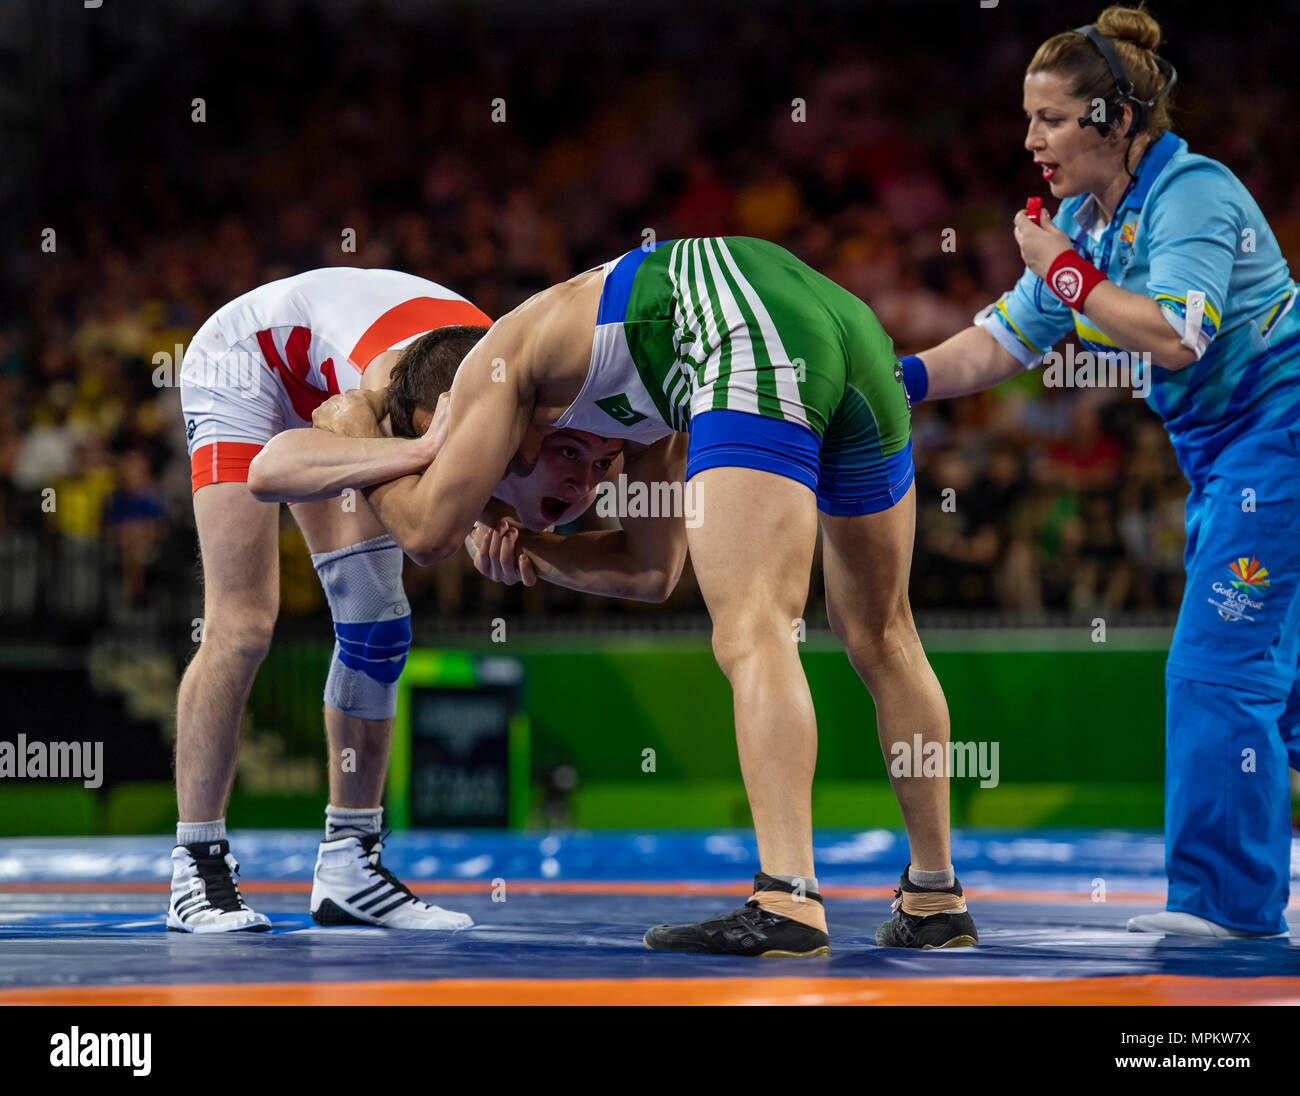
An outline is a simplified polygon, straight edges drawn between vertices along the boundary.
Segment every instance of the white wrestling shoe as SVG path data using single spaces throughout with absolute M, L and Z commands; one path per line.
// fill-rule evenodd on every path
M 1127 928 L 1129 932 L 1144 932 L 1219 938 L 1263 939 L 1286 938 L 1288 933 L 1253 933 L 1231 928 L 1192 914 L 1181 912 L 1164 911 L 1159 913 L 1138 916 L 1128 919 Z
M 200 934 L 268 931 L 272 925 L 267 917 L 250 909 L 240 895 L 236 881 L 239 866 L 229 849 L 227 839 L 176 846 L 172 851 L 173 871 L 170 901 L 166 917 L 167 930 Z
M 352 836 L 320 842 L 311 897 L 311 914 L 317 924 L 329 926 L 366 924 L 398 929 L 451 930 L 467 928 L 473 925 L 471 917 L 422 902 L 379 861 L 383 845 L 380 835 L 373 834 L 360 838 Z

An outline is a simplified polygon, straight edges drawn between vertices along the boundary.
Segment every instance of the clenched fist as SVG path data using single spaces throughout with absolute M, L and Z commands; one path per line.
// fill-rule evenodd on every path
M 336 394 L 317 407 L 312 416 L 313 426 L 339 435 L 350 437 L 383 437 L 380 422 L 387 412 L 387 393 L 382 390 L 367 391 L 358 389 Z

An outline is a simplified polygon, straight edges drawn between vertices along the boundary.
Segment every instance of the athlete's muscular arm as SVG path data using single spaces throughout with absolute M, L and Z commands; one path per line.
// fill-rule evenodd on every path
M 510 522 L 491 530 L 480 525 L 467 542 L 479 573 L 510 584 L 521 581 L 530 586 L 539 578 L 576 591 L 626 599 L 656 602 L 665 600 L 677 586 L 686 556 L 685 520 L 693 520 L 701 503 L 695 492 L 685 491 L 686 435 L 674 434 L 643 449 L 625 454 L 625 472 L 630 491 L 635 482 L 646 483 L 647 497 L 661 496 L 660 485 L 673 485 L 672 497 L 683 503 L 680 511 L 660 517 L 620 517 L 622 529 L 585 532 L 568 536 L 529 532 Z
M 366 488 L 365 494 L 377 517 L 410 558 L 420 565 L 434 564 L 454 554 L 488 502 L 516 452 L 530 422 L 536 400 L 534 375 L 544 365 L 539 356 L 551 333 L 553 312 L 561 303 L 560 285 L 537 295 L 498 321 L 462 362 L 452 388 L 448 433 L 435 461 L 424 472 Z
M 929 380 L 928 389 L 924 397 L 926 401 L 962 396 L 990 388 L 1022 371 L 1024 367 L 983 328 L 972 325 L 935 347 L 917 353 L 924 364 Z
M 395 439 L 384 435 L 379 424 L 387 409 L 385 392 L 353 390 L 333 397 L 314 412 L 315 429 L 288 429 L 274 436 L 250 463 L 248 483 L 252 494 L 263 501 L 302 502 L 335 497 L 348 487 L 359 489 L 425 469 L 437 453 L 432 434 L 416 439 Z

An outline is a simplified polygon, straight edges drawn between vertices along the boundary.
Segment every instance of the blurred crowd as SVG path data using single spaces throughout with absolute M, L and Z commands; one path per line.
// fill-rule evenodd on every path
M 1024 151 L 1019 79 L 1038 39 L 1031 18 L 1012 34 L 990 23 L 977 59 L 965 53 L 964 34 L 925 36 L 839 24 L 852 8 L 800 14 L 739 9 L 700 26 L 628 16 L 551 34 L 492 26 L 462 8 L 455 23 L 415 24 L 372 10 L 339 29 L 311 15 L 251 37 L 237 20 L 176 24 L 184 73 L 146 66 L 117 112 L 93 118 L 50 166 L 52 209 L 36 211 L 25 238 L 55 229 L 53 251 L 34 242 L 20 269 L 27 302 L 0 331 L 0 606 L 20 603 L 27 587 L 12 565 L 34 543 L 102 547 L 107 603 L 129 607 L 194 578 L 195 543 L 175 366 L 187 338 L 218 305 L 266 281 L 322 265 L 395 266 L 454 288 L 497 316 L 536 290 L 656 238 L 737 233 L 772 239 L 866 300 L 905 354 L 958 332 L 1022 272 L 1009 221 L 1026 194 L 1043 192 Z M 918 610 L 1088 614 L 1176 609 L 1181 593 L 1183 480 L 1158 419 L 1126 390 L 1048 390 L 1035 371 L 984 395 L 914 409 L 919 513 L 912 596 Z M 1235 47 L 1186 27 L 1171 50 L 1184 73 L 1242 73 L 1233 85 L 1183 79 L 1179 129 L 1197 150 L 1224 159 L 1250 187 L 1292 258 L 1300 258 L 1299 114 L 1267 82 L 1266 57 L 1236 68 L 1223 60 Z M 551 589 L 492 590 L 463 558 L 409 578 L 417 614 L 440 619 L 513 607 L 534 615 L 653 612 Z M 324 605 L 300 540 L 285 519 L 283 592 L 285 615 L 318 613 Z M 78 156 L 95 150 L 96 187 L 77 188 Z M 689 572 L 670 606 L 703 611 Z M 1282 51 L 1285 36 L 1257 48 Z M 206 120 L 191 120 L 200 96 Z

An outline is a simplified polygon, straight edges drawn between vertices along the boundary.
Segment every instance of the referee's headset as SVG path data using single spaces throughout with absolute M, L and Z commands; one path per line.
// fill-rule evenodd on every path
M 1131 140 L 1141 129 L 1148 111 L 1152 109 L 1157 101 L 1171 90 L 1177 82 L 1177 72 L 1173 65 L 1157 55 L 1153 55 L 1159 70 L 1165 79 L 1164 85 L 1147 101 L 1134 95 L 1134 86 L 1109 38 L 1090 24 L 1073 29 L 1089 38 L 1100 52 L 1107 64 L 1114 80 L 1116 92 L 1105 104 L 1104 117 L 1099 120 L 1089 115 L 1078 119 L 1079 128 L 1094 126 L 1102 137 L 1107 137 L 1111 129 L 1122 117 L 1122 106 L 1129 104 L 1133 112 L 1129 126 L 1124 136 Z

